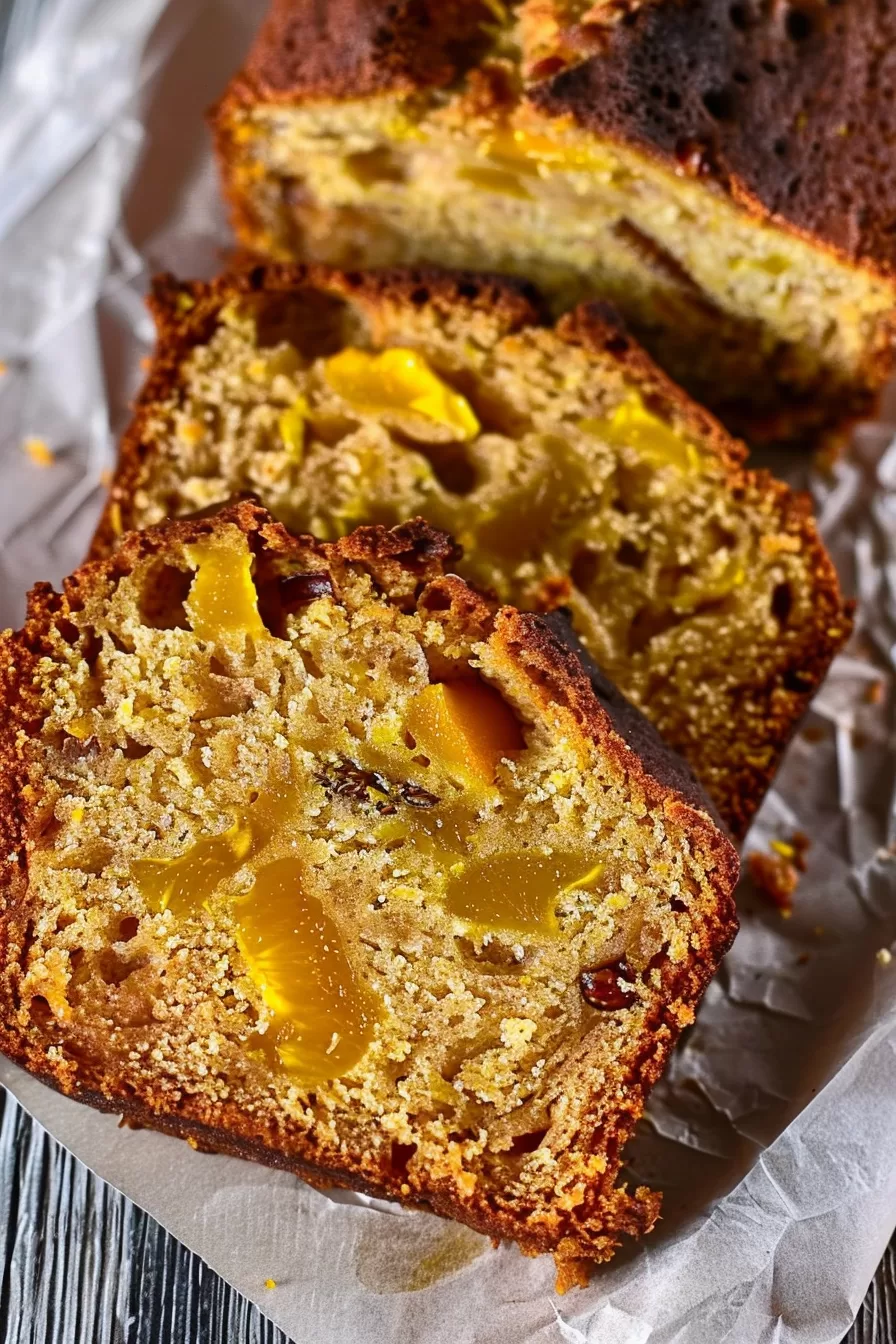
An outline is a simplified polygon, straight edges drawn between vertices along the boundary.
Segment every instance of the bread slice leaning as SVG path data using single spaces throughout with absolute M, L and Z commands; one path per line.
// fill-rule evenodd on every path
M 0 912 L 0 1048 L 64 1093 L 206 1148 L 270 1163 L 321 1187 L 339 1185 L 399 1199 L 556 1257 L 561 1288 L 581 1280 L 589 1265 L 655 1224 L 659 1194 L 619 1183 L 623 1149 L 653 1084 L 735 932 L 736 855 L 686 768 L 598 671 L 582 661 L 564 620 L 494 606 L 449 572 L 456 554 L 448 538 L 419 521 L 393 529 L 362 528 L 331 544 L 292 535 L 260 508 L 245 502 L 213 516 L 128 535 L 112 558 L 83 566 L 56 593 L 46 584 L 33 590 L 24 630 L 3 635 L 0 800 L 4 868 Z
M 661 374 L 605 308 L 585 305 L 552 327 L 541 320 L 533 291 L 504 279 L 430 271 L 347 274 L 329 269 L 275 266 L 222 277 L 208 285 L 159 279 L 151 301 L 159 332 L 155 357 L 122 453 L 95 552 L 109 552 L 122 529 L 142 527 L 250 492 L 291 528 L 331 539 L 362 523 L 396 524 L 419 513 L 463 544 L 461 575 L 523 609 L 569 606 L 578 633 L 596 660 L 690 762 L 735 834 L 744 834 L 799 718 L 851 625 L 833 568 L 818 536 L 808 500 L 762 472 L 744 470 L 744 448 Z

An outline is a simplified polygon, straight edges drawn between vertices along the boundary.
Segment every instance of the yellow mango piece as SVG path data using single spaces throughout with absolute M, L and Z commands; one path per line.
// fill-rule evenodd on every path
M 414 701 L 407 719 L 407 727 L 416 741 L 419 750 L 464 785 L 477 789 L 492 787 L 499 760 L 523 749 L 524 743 L 519 723 L 510 708 L 496 690 L 481 681 L 459 680 L 451 682 L 430 684 Z
M 219 542 L 199 543 L 186 548 L 187 559 L 197 570 L 184 606 L 193 631 L 200 640 L 229 642 L 248 635 L 260 639 L 267 634 L 258 610 L 257 595 L 251 572 L 252 559 L 246 539 L 241 533 L 237 545 Z
M 479 433 L 479 422 L 466 399 L 454 391 L 433 371 L 420 353 L 411 349 L 395 347 L 376 354 L 353 348 L 343 350 L 325 362 L 326 379 L 335 393 L 360 410 L 372 414 L 395 412 L 414 412 L 450 429 L 462 440 L 470 440 Z
M 479 149 L 481 155 L 499 163 L 513 165 L 517 171 L 539 176 L 558 171 L 612 171 L 616 165 L 609 156 L 589 147 L 562 144 L 546 135 L 505 127 L 496 130 L 483 141 Z
M 671 467 L 683 474 L 691 474 L 699 470 L 701 459 L 697 449 L 671 426 L 649 411 L 637 394 L 632 394 L 617 406 L 608 418 L 585 418 L 579 422 L 579 428 L 586 432 L 595 434 L 615 446 L 629 447 L 650 465 L 657 468 Z
M 251 834 L 244 822 L 236 822 L 222 835 L 201 839 L 179 858 L 139 861 L 132 866 L 132 874 L 149 908 L 158 914 L 169 908 L 178 916 L 194 914 L 207 905 L 222 882 L 235 874 L 248 857 L 251 847 Z
M 602 865 L 590 866 L 587 858 L 580 854 L 570 853 L 549 856 L 521 849 L 511 853 L 501 853 L 456 865 L 450 877 L 445 896 L 445 907 L 448 913 L 469 923 L 480 933 L 493 931 L 537 935 L 549 935 L 557 930 L 555 910 L 560 897 L 567 891 L 592 884 L 600 876 Z
M 504 168 L 484 166 L 465 166 L 458 170 L 457 177 L 480 189 L 520 199 L 531 199 L 531 194 L 520 180 L 518 174 Z
M 278 429 L 280 437 L 292 460 L 296 462 L 301 461 L 304 447 L 306 416 L 308 412 L 308 404 L 304 397 L 300 397 L 289 407 L 282 411 L 278 419 Z
M 236 908 L 237 940 L 249 974 L 273 1016 L 273 1045 L 284 1069 L 304 1084 L 311 1085 L 343 1075 L 358 1063 L 371 1041 L 378 1014 L 373 997 L 347 958 L 339 930 L 316 898 L 305 890 L 302 867 L 294 858 L 284 858 L 261 868 L 250 891 Z

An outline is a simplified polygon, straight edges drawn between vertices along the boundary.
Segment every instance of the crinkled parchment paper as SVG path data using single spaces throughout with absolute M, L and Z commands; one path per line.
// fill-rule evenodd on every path
M 858 633 L 820 693 L 747 844 L 749 850 L 804 830 L 813 840 L 789 921 L 745 886 L 741 935 L 651 1103 L 633 1152 L 633 1172 L 665 1189 L 664 1221 L 642 1247 L 627 1250 L 586 1289 L 558 1299 L 552 1294 L 552 1266 L 425 1215 L 316 1194 L 289 1176 L 235 1160 L 196 1154 L 181 1142 L 132 1131 L 48 1091 L 7 1064 L 0 1079 L 60 1141 L 164 1224 L 302 1344 L 354 1344 L 358 1340 L 509 1344 L 555 1339 L 613 1344 L 819 1344 L 841 1340 L 857 1309 L 896 1220 L 896 966 L 877 953 L 896 941 L 896 727 L 893 679 L 896 625 L 896 414 L 861 430 L 831 478 L 809 482 L 845 584 L 861 598 Z M 102 486 L 153 331 L 140 301 L 150 272 L 165 267 L 193 276 L 214 272 L 228 240 L 201 115 L 236 66 L 260 15 L 258 0 L 57 0 L 32 46 L 0 85 L 0 357 L 8 367 L 0 382 L 0 621 L 19 623 L 25 590 L 35 579 L 57 580 L 81 559 L 101 504 Z M 42 468 L 21 447 L 28 435 L 44 439 L 56 457 Z

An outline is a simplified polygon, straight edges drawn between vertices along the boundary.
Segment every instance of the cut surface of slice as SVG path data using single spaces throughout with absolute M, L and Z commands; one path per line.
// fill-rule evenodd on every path
M 552 328 L 540 323 L 533 295 L 510 282 L 433 271 L 348 275 L 325 268 L 270 267 L 223 277 L 209 285 L 159 280 L 152 302 L 159 333 L 155 359 L 130 430 L 96 545 L 97 554 L 113 549 L 120 528 L 142 527 L 250 492 L 290 527 L 330 539 L 369 522 L 391 525 L 418 514 L 454 535 L 464 549 L 458 572 L 521 608 L 569 607 L 578 632 L 592 655 L 693 766 L 736 835 L 745 831 L 796 723 L 850 626 L 833 568 L 818 537 L 808 501 L 765 473 L 743 470 L 744 449 L 666 379 L 603 309 L 587 305 Z
M 427 0 L 390 9 L 358 0 L 334 0 L 319 14 L 304 0 L 275 0 L 258 40 L 212 116 L 222 176 L 240 243 L 262 257 L 356 266 L 435 263 L 522 275 L 540 285 L 559 311 L 590 298 L 610 299 L 661 365 L 740 433 L 771 440 L 807 438 L 867 411 L 892 368 L 896 310 L 896 203 L 889 166 L 896 124 L 889 88 L 896 73 L 896 5 L 855 0 L 846 5 L 762 4 L 755 0 L 657 0 L 619 5 L 530 0 L 498 6 L 479 0 L 448 6 Z
M 0 909 L 0 1049 L 68 1094 L 209 1148 L 283 1166 L 317 1185 L 344 1185 L 431 1208 L 533 1253 L 554 1252 L 562 1288 L 656 1222 L 659 1195 L 620 1184 L 621 1153 L 650 1088 L 734 935 L 735 852 L 695 780 L 642 716 L 583 658 L 563 617 L 527 615 L 486 601 L 448 570 L 456 556 L 450 539 L 421 522 L 360 530 L 332 544 L 295 536 L 247 501 L 211 517 L 128 535 L 114 558 L 84 566 L 56 594 L 47 584 L 33 591 L 24 631 L 3 636 L 2 755 L 3 900 Z

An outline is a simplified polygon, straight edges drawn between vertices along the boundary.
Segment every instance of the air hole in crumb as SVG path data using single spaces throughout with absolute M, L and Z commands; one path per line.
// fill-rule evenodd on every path
M 135 937 L 138 931 L 140 922 L 138 917 L 134 916 L 127 916 L 120 921 L 119 928 L 119 941 L 124 942 L 129 942 Z
M 64 914 L 60 914 L 57 919 L 55 929 L 56 933 L 60 933 L 75 923 L 75 916 Z
M 788 582 L 781 582 L 774 587 L 771 602 L 771 610 L 774 617 L 783 625 L 787 622 L 793 606 L 793 592 L 791 586 Z
M 706 90 L 702 99 L 705 109 L 714 120 L 721 121 L 733 120 L 734 114 L 734 100 L 731 91 L 726 89 Z
M 61 638 L 67 643 L 74 646 L 80 639 L 81 632 L 75 623 L 64 617 L 59 617 L 55 623 L 55 627 Z
M 740 31 L 744 31 L 748 28 L 750 20 L 749 11 L 746 5 L 741 3 L 735 3 L 730 6 L 729 11 L 729 19 L 733 27 Z
M 637 612 L 629 628 L 628 647 L 630 655 L 644 651 L 653 640 L 679 625 L 686 618 L 670 610 L 664 611 L 644 607 Z
M 452 443 L 441 445 L 416 442 L 411 447 L 426 460 L 440 485 L 450 493 L 461 496 L 469 495 L 477 485 L 477 471 L 461 444 Z
M 413 735 L 409 730 L 405 729 L 403 735 L 403 740 L 407 748 L 412 751 L 416 748 L 417 742 Z
M 151 745 L 140 743 L 129 736 L 126 736 L 123 751 L 124 757 L 129 760 L 137 760 L 142 759 L 148 755 L 153 749 Z
M 69 952 L 69 960 L 71 971 L 73 972 L 77 971 L 84 961 L 85 955 L 83 948 L 75 948 Z
M 412 762 L 419 765 L 423 768 L 428 768 L 431 764 L 431 759 L 422 754 L 412 757 Z
M 382 182 L 402 183 L 406 175 L 401 161 L 389 147 L 379 146 L 373 149 L 347 155 L 344 160 L 345 171 L 363 187 L 367 188 Z
M 513 1140 L 509 1150 L 510 1154 L 516 1156 L 532 1153 L 540 1146 L 547 1133 L 546 1128 L 528 1133 L 517 1135 Z
M 145 963 L 141 961 L 122 957 L 110 948 L 104 950 L 96 961 L 100 978 L 107 984 L 111 986 L 118 986 L 127 979 Z
M 306 362 L 333 354 L 348 345 L 364 347 L 370 345 L 370 334 L 363 312 L 348 300 L 310 286 L 287 294 L 265 294 L 257 297 L 255 313 L 258 346 L 263 349 L 286 342 L 292 346 Z
M 432 612 L 450 610 L 453 601 L 451 593 L 437 582 L 428 587 L 421 596 L 419 604 L 421 609 Z
M 83 632 L 82 657 L 92 672 L 94 671 L 98 658 L 103 646 L 103 640 L 94 629 L 89 627 Z
M 401 1174 L 406 1174 L 410 1162 L 417 1150 L 416 1143 L 404 1144 L 393 1141 L 391 1147 L 390 1164 L 394 1171 Z
M 44 996 L 40 995 L 33 995 L 30 1000 L 30 1015 L 33 1021 L 38 1025 L 45 1028 L 53 1019 L 53 1015 L 48 1002 Z
M 189 629 L 189 624 L 184 604 L 190 590 L 194 575 L 192 570 L 183 570 L 160 561 L 151 565 L 144 578 L 140 600 L 140 620 L 143 625 L 153 629 Z
M 812 34 L 814 25 L 811 17 L 806 11 L 795 8 L 788 11 L 785 20 L 785 30 L 789 39 L 795 42 L 802 42 L 808 39 Z
M 774 153 L 779 157 L 786 155 L 787 149 L 787 142 L 784 138 L 779 138 L 774 141 L 773 148 Z
M 769 74 L 774 75 L 778 73 L 778 67 L 775 62 L 768 60 L 761 60 L 760 63 L 762 70 Z
M 616 560 L 621 564 L 638 570 L 643 569 L 646 559 L 646 553 L 638 549 L 629 539 L 622 541 L 616 552 Z
M 586 547 L 578 550 L 573 558 L 570 570 L 571 577 L 576 587 L 583 591 L 587 590 L 596 580 L 600 566 L 600 554 L 594 550 Z
M 811 675 L 794 669 L 789 669 L 783 674 L 782 681 L 784 688 L 790 691 L 804 694 L 813 688 L 813 680 Z

